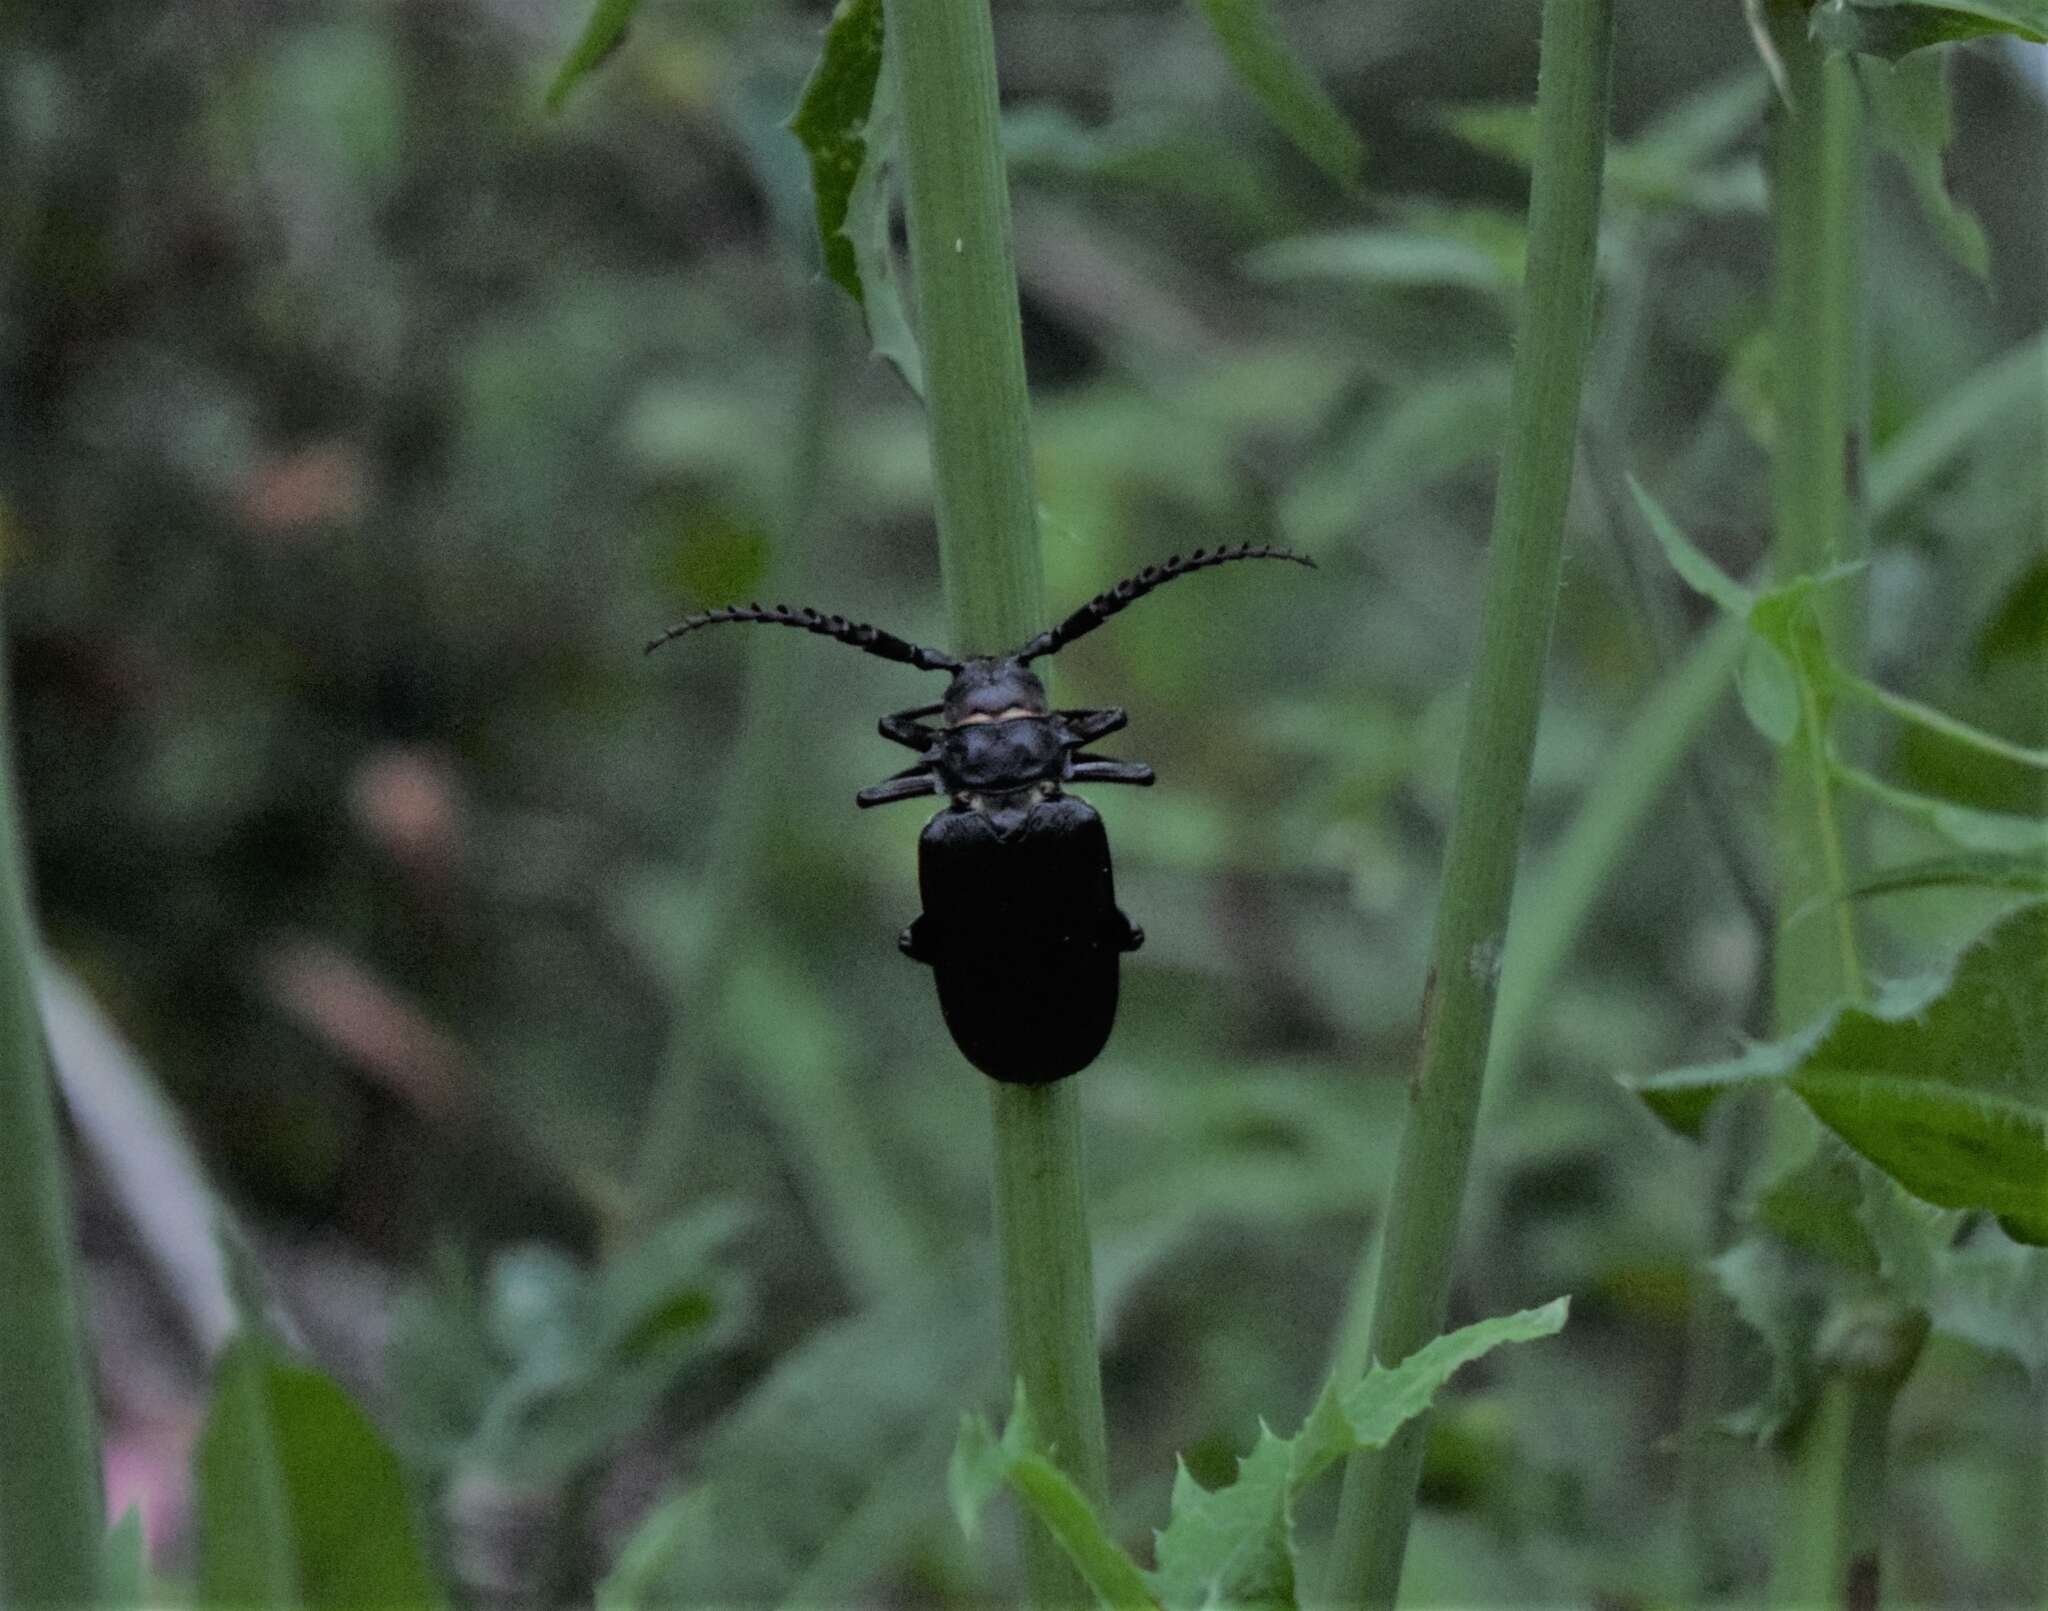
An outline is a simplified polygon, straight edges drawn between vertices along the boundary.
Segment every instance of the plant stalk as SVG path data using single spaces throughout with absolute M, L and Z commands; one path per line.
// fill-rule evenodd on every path
M 1864 320 L 1861 307 L 1864 164 L 1860 101 L 1850 62 L 1827 54 L 1807 36 L 1806 7 L 1777 0 L 1771 14 L 1772 32 L 1786 75 L 1786 98 L 1773 109 L 1770 156 L 1775 244 L 1773 304 L 1776 400 L 1771 482 L 1774 523 L 1773 569 L 1781 581 L 1815 574 L 1862 557 L 1865 550 Z M 1802 713 L 1802 735 L 1782 756 L 1778 795 L 1780 925 L 1774 957 L 1775 1024 L 1780 1034 L 1796 1031 L 1831 1006 L 1863 994 L 1852 902 L 1847 900 L 1844 831 L 1825 760 L 1824 714 L 1811 706 Z M 1853 580 L 1817 591 L 1812 603 L 1833 655 L 1851 669 L 1861 662 L 1860 589 Z
M 1554 609 L 1592 316 L 1596 241 L 1610 89 L 1613 0 L 1544 0 L 1523 329 L 1515 359 L 1509 429 L 1494 513 L 1486 596 L 1423 1022 L 1423 1052 L 1400 1149 L 1374 1300 L 1371 1356 L 1388 1364 L 1404 1359 L 1442 1329 L 1486 1064 Z M 1423 1453 L 1426 1420 L 1418 1417 L 1382 1450 L 1353 1456 L 1347 1466 L 1326 1596 L 1333 1603 L 1390 1606 L 1396 1596 Z
M 993 32 L 987 0 L 885 0 L 885 27 L 902 97 L 909 235 L 924 363 L 939 544 L 956 653 L 996 652 L 1019 644 L 1042 626 L 1042 571 L 1007 180 L 1000 144 Z M 1093 1502 L 1107 1506 L 1107 1465 L 1076 1087 L 1066 1080 L 1042 1088 L 991 1083 L 994 1209 L 1010 1370 L 1023 1381 L 1044 1449 Z M 1040 1606 L 1088 1604 L 1092 1597 L 1048 1533 L 1027 1523 L 1024 1541 L 1030 1596 Z
M 1838 1349 L 1815 1406 L 1791 1444 L 1791 1474 L 1767 1603 L 1790 1608 L 1839 1607 L 1846 1611 L 1874 1611 L 1880 1600 L 1880 1565 L 1891 1411 L 1912 1370 L 1929 1330 L 1926 1317 L 1914 1311 L 1896 1310 L 1874 1314 L 1845 1332 L 1847 1346 Z
M 80 1607 L 97 1602 L 104 1519 L 99 1450 L 74 1249 L 72 1212 L 61 1133 L 34 986 L 35 941 L 28 900 L 26 867 L 15 807 L 5 680 L 0 676 L 0 1060 L 0 1287 L 7 1309 L 0 1326 L 0 1605 Z
M 1775 243 L 1773 300 L 1776 416 L 1772 461 L 1773 569 L 1781 581 L 1814 574 L 1862 557 L 1866 550 L 1865 428 L 1867 379 L 1862 256 L 1866 176 L 1860 95 L 1850 60 L 1827 53 L 1809 37 L 1807 8 L 1796 0 L 1773 0 L 1768 23 L 1786 78 L 1771 124 L 1769 158 Z M 1890 1411 L 1917 1346 L 1894 1377 L 1872 1378 L 1834 1363 L 1820 1382 L 1818 1407 L 1792 1444 L 1788 1484 L 1768 1597 L 1775 1605 L 1875 1607 L 1879 1599 L 1877 1544 Z M 1791 1035 L 1837 1004 L 1866 995 L 1853 903 L 1847 898 L 1852 830 L 1830 758 L 1840 740 L 1809 676 L 1802 675 L 1800 733 L 1781 754 L 1777 794 L 1779 914 L 1773 969 L 1775 1031 Z M 1862 663 L 1861 589 L 1852 580 L 1816 591 L 1811 603 L 1831 654 L 1853 673 Z

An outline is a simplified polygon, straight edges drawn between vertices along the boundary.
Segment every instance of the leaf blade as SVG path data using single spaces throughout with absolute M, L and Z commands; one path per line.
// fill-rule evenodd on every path
M 787 126 L 803 146 L 809 159 L 820 241 L 828 276 L 864 306 L 865 298 L 853 240 L 847 228 L 852 194 L 870 154 L 866 133 L 884 57 L 884 24 L 881 0 L 841 0 L 827 30 L 817 63 L 805 83 Z
M 1365 155 L 1362 141 L 1287 41 L 1266 0 L 1197 0 L 1197 6 L 1237 75 L 1276 126 L 1298 149 L 1336 182 L 1348 188 L 1357 184 Z
M 575 86 L 605 61 L 622 43 L 640 0 L 597 0 L 589 19 L 545 92 L 544 105 L 549 112 L 558 112 Z
M 229 1345 L 217 1366 L 214 1399 L 194 1454 L 200 1516 L 199 1594 L 204 1603 L 288 1605 L 335 1611 L 371 1604 L 395 1608 L 440 1606 L 445 1603 L 428 1568 L 398 1460 L 357 1405 L 329 1377 L 286 1360 L 266 1340 L 246 1334 Z
M 1847 1006 L 1790 1040 L 1753 1047 L 1737 1060 L 1627 1081 L 1667 1123 L 1695 1134 L 1707 1108 L 1721 1094 L 1748 1084 L 1783 1084 L 1842 1141 L 1916 1197 L 1941 1206 L 1995 1213 L 2015 1240 L 2048 1246 L 2048 902 L 2034 902 L 2007 913 L 1961 953 L 1947 976 L 1893 989 L 1873 1007 Z

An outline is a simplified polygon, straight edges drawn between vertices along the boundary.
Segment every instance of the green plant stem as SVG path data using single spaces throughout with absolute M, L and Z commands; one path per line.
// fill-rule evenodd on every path
M 1022 1377 L 1044 1448 L 1097 1506 L 1107 1499 L 1106 1443 L 1095 1337 L 1094 1293 L 1082 1181 L 1078 1167 L 1081 1143 L 1077 1086 L 1066 1080 L 1046 1087 L 990 1083 L 991 1112 L 996 1136 L 994 1199 L 1006 1329 L 1014 1373 Z
M 1929 1328 L 1924 1315 L 1898 1310 L 1873 1320 L 1832 1365 L 1815 1405 L 1791 1444 L 1791 1473 L 1767 1603 L 1788 1608 L 1842 1607 L 1846 1611 L 1870 1611 L 1878 1605 L 1890 1419 L 1896 1399 L 1917 1360 Z
M 1020 643 L 1043 624 L 1041 559 L 1006 175 L 998 137 L 998 102 L 991 21 L 986 0 L 885 0 L 885 24 L 902 97 L 910 243 L 924 356 L 938 534 L 956 652 L 996 652 Z M 1040 1087 L 991 1084 L 994 1208 L 1010 1369 L 1024 1384 L 1045 1450 L 1098 1506 L 1107 1505 L 1106 1443 L 1095 1335 L 1092 1264 L 1083 1193 L 1078 1097 L 1071 1081 Z M 1026 1565 L 1032 1599 L 1043 1606 L 1090 1603 L 1089 1593 L 1048 1533 L 1026 1525 Z
M 1722 1253 L 1737 1240 L 1743 1188 L 1769 1119 L 1764 1099 L 1750 1095 L 1717 1103 L 1707 1121 L 1708 1186 L 1702 1258 L 1694 1269 L 1688 1317 L 1678 1492 L 1680 1522 L 1692 1603 L 1703 1604 L 1721 1597 L 1731 1585 L 1722 1530 L 1723 1499 L 1731 1472 L 1734 1441 L 1717 1430 L 1735 1372 L 1735 1352 L 1744 1322 L 1706 1268 L 1706 1261 Z M 1767 1008 L 1759 992 L 1752 1011 L 1759 1015 Z
M 1875 1505 L 1882 1499 L 1890 1406 L 1896 1391 L 1858 1382 L 1837 1374 L 1827 1380 L 1809 1420 L 1796 1439 L 1791 1452 L 1791 1480 L 1769 1594 L 1770 1605 L 1811 1608 L 1875 1603 L 1874 1584 L 1868 1602 L 1851 1598 L 1849 1564 L 1859 1557 L 1858 1542 L 1874 1553 L 1877 1544 Z
M 1812 851 L 1817 854 L 1820 887 L 1834 914 L 1833 935 L 1842 993 L 1834 999 L 1863 1000 L 1863 973 L 1853 908 L 1842 809 L 1838 801 L 1825 713 L 1813 678 L 1802 675 L 1799 685 L 1801 709 L 1798 740 L 1803 774 L 1788 777 L 1787 788 L 1811 812 L 1810 833 Z M 1804 908 L 1794 906 L 1781 920 L 1781 950 L 1789 943 L 1795 918 Z M 1797 1026 L 1785 1024 L 1782 1006 L 1779 1015 L 1781 1032 Z M 1812 949 L 1802 940 L 1800 950 Z
M 2028 1566 L 2032 1574 L 2031 1592 L 2033 1601 L 2040 1611 L 2048 1611 L 2048 1381 L 2037 1374 L 2030 1393 L 2029 1409 L 2035 1430 L 2031 1455 L 2026 1467 L 2025 1477 L 2031 1502 L 2023 1513 L 2031 1513 L 2034 1519 L 2035 1543 L 2029 1554 Z
M 1592 311 L 1595 252 L 1612 57 L 1613 0 L 1545 0 L 1524 320 L 1515 363 L 1509 432 L 1495 508 L 1487 589 L 1423 1023 L 1423 1053 L 1400 1150 L 1373 1309 L 1371 1357 L 1390 1364 L 1407 1357 L 1442 1329 L 1487 1056 L 1553 615 Z M 1326 1598 L 1341 1604 L 1391 1605 L 1395 1598 L 1420 1469 L 1427 1420 L 1418 1418 L 1381 1451 L 1354 1456 L 1347 1467 Z
M 74 1254 L 72 1213 L 64 1154 L 34 985 L 35 944 L 7 742 L 10 734 L 4 678 L 0 678 L 0 1059 L 0 1290 L 6 1306 L 0 1325 L 0 1605 L 82 1607 L 97 1600 L 104 1521 L 99 1452 Z
M 1775 431 L 1771 476 L 1774 525 L 1773 569 L 1781 580 L 1813 575 L 1861 557 L 1864 550 L 1864 383 L 1861 246 L 1865 176 L 1859 95 L 1850 64 L 1829 57 L 1807 37 L 1805 6 L 1775 0 L 1769 19 L 1786 75 L 1786 97 L 1773 111 L 1770 157 L 1775 245 L 1774 271 Z M 1773 959 L 1777 1031 L 1790 1034 L 1833 1004 L 1863 991 L 1851 903 L 1832 900 L 1845 892 L 1844 832 L 1825 761 L 1824 733 L 1812 729 L 1784 753 L 1778 792 L 1780 930 Z M 1853 580 L 1817 592 L 1813 604 L 1833 654 L 1851 668 L 1861 659 L 1860 590 Z M 1794 915 L 1826 902 L 1839 914 L 1833 925 L 1797 923 Z M 1816 730 L 1825 716 L 1809 702 L 1801 726 Z
M 909 233 L 924 361 L 937 529 L 956 652 L 993 653 L 1012 648 L 1042 627 L 1042 570 L 1007 180 L 1001 149 L 992 29 L 987 0 L 885 0 L 885 25 L 902 95 Z
M 1781 581 L 1815 574 L 1863 556 L 1867 523 L 1864 469 L 1866 371 L 1862 255 L 1865 172 L 1860 96 L 1850 61 L 1828 55 L 1808 37 L 1806 7 L 1792 0 L 1773 0 L 1768 22 L 1785 74 L 1785 96 L 1773 113 L 1769 158 L 1775 231 L 1774 306 L 1776 437 L 1773 446 L 1774 569 Z M 1877 1546 L 1891 1405 L 1911 1365 L 1911 1353 L 1898 1371 L 1877 1378 L 1832 1364 L 1821 1381 L 1818 1406 L 1793 1443 L 1788 1490 L 1773 1565 L 1770 1600 L 1777 1605 L 1874 1607 L 1878 1603 Z M 1779 914 L 1773 973 L 1775 1030 L 1793 1034 L 1841 1000 L 1862 1000 L 1866 986 L 1848 889 L 1850 824 L 1839 796 L 1829 712 L 1817 692 L 1821 667 L 1802 667 L 1801 734 L 1782 752 L 1777 794 Z M 1812 605 L 1834 657 L 1854 674 L 1862 659 L 1861 592 L 1854 581 L 1816 592 Z M 1825 906 L 1831 922 L 1801 921 Z

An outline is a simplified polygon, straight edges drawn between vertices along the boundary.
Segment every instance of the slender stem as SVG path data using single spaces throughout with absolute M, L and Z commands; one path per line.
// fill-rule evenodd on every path
M 0 1060 L 0 1290 L 7 1308 L 0 1326 L 0 1604 L 12 1606 L 83 1606 L 96 1601 L 104 1521 L 98 1444 L 74 1254 L 72 1212 L 62 1143 L 34 987 L 35 946 L 14 799 L 4 678 L 0 678 Z
M 1608 108 L 1613 26 L 1612 0 L 1544 0 L 1524 326 L 1515 362 L 1509 433 L 1495 508 L 1487 590 L 1423 1024 L 1424 1049 L 1399 1156 L 1374 1303 L 1371 1354 L 1385 1363 L 1403 1359 L 1441 1330 L 1486 1062 L 1555 600 L 1592 311 L 1596 238 Z M 1384 1449 L 1349 1461 L 1332 1555 L 1329 1600 L 1389 1606 L 1395 1599 L 1422 1456 L 1425 1423 L 1417 1419 Z
M 2034 1538 L 2025 1563 L 2031 1579 L 2030 1599 L 2042 1611 L 2048 1611 L 2048 1381 L 2037 1373 L 2032 1385 L 2029 1402 L 2030 1418 L 2034 1424 L 2031 1455 L 2024 1468 L 2025 1490 L 2030 1500 L 2023 1513 L 2033 1516 Z
M 1776 0 L 1770 18 L 1790 101 L 1776 106 L 1771 133 L 1772 203 L 1775 229 L 1774 320 L 1777 383 L 1772 472 L 1775 572 L 1782 579 L 1811 575 L 1860 557 L 1864 548 L 1864 385 L 1861 256 L 1863 166 L 1860 103 L 1851 65 L 1826 55 L 1807 35 L 1805 7 Z M 1837 1002 L 1862 993 L 1852 903 L 1842 903 L 1835 932 L 1793 925 L 1792 916 L 1837 893 L 1843 858 L 1842 831 L 1825 766 L 1816 764 L 1820 712 L 1802 713 L 1803 741 L 1785 754 L 1778 787 L 1780 929 L 1775 959 L 1776 1023 L 1780 1032 L 1794 1031 Z M 1848 582 L 1818 591 L 1812 603 L 1836 658 L 1853 667 L 1860 658 L 1859 590 Z
M 993 652 L 1019 644 L 1043 624 L 1041 563 L 1007 184 L 1000 146 L 993 38 L 987 0 L 885 0 L 885 21 L 903 102 L 910 241 L 925 366 L 938 536 L 957 652 Z M 1010 1367 L 1022 1379 L 1046 1450 L 1098 1506 L 1106 1503 L 1106 1443 L 1095 1336 L 1092 1268 L 1083 1194 L 1078 1099 L 1071 1081 L 1044 1087 L 992 1085 L 994 1201 Z M 1026 1566 L 1033 1601 L 1046 1606 L 1089 1603 L 1089 1593 L 1047 1532 L 1033 1524 L 1025 1532 Z
M 1042 571 L 1007 179 L 1001 151 L 992 27 L 987 0 L 885 0 L 885 24 L 903 98 L 909 232 L 924 360 L 938 535 L 956 653 L 994 653 L 1014 647 L 1042 627 Z
M 1090 1499 L 1100 1506 L 1107 1498 L 1106 1445 L 1099 1369 L 1095 1348 L 1094 1296 L 1082 1181 L 1076 1165 L 1082 1148 L 1076 1085 L 1065 1080 L 1045 1087 L 990 1083 L 991 1112 L 996 1134 L 994 1205 L 1006 1324 L 1013 1369 L 1022 1376 L 1044 1447 Z
M 1768 23 L 1785 72 L 1785 101 L 1776 108 L 1771 131 L 1777 425 L 1773 453 L 1774 568 L 1781 579 L 1809 575 L 1860 557 L 1866 546 L 1865 429 L 1866 389 L 1862 246 L 1865 175 L 1860 98 L 1851 62 L 1824 52 L 1809 36 L 1806 6 L 1797 0 L 1773 0 Z M 1773 1605 L 1875 1607 L 1878 1602 L 1878 1541 L 1891 1407 L 1919 1349 L 1916 1336 L 1883 1371 L 1840 1358 L 1825 1365 L 1817 1407 L 1791 1447 L 1791 1473 L 1770 1583 Z M 1866 991 L 1848 887 L 1849 837 L 1828 714 L 1816 692 L 1817 666 L 1802 669 L 1801 734 L 1782 756 L 1778 783 L 1779 925 L 1774 971 L 1774 1023 L 1779 1034 L 1793 1033 L 1841 1000 L 1860 1000 Z M 1852 583 L 1819 590 L 1812 602 L 1830 651 L 1852 672 L 1862 661 L 1861 596 Z M 1801 924 L 1798 916 L 1823 900 L 1835 908 L 1833 925 Z
M 1845 1000 L 1860 1000 L 1864 997 L 1862 965 L 1850 889 L 1848 862 L 1824 714 L 1814 682 L 1803 674 L 1800 680 L 1800 750 L 1806 776 L 1788 787 L 1800 791 L 1813 814 L 1812 837 L 1818 854 L 1820 882 L 1834 913 L 1834 938 Z M 1782 919 L 1781 936 L 1791 935 L 1793 918 L 1789 913 Z
M 1880 1599 L 1880 1559 L 1891 1409 L 1917 1359 L 1929 1328 L 1924 1315 L 1885 1306 L 1844 1330 L 1848 1346 L 1837 1348 L 1816 1404 L 1791 1444 L 1791 1474 L 1768 1597 L 1769 1605 L 1793 1608 L 1841 1607 L 1846 1611 L 1873 1611 Z

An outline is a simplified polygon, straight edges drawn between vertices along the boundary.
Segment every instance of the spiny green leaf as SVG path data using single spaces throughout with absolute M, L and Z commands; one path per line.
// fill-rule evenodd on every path
M 859 303 L 865 299 L 853 241 L 847 228 L 850 198 L 869 156 L 868 124 L 885 50 L 882 0 L 841 0 L 826 34 L 820 57 L 805 85 L 788 125 L 809 156 L 821 244 L 828 275 Z
M 194 1454 L 199 1516 L 199 1590 L 202 1603 L 219 1606 L 290 1605 L 310 1608 L 425 1607 L 444 1604 L 426 1563 L 398 1461 L 360 1409 L 326 1375 L 288 1362 L 261 1338 L 243 1335 L 224 1352 L 216 1369 L 213 1401 Z
M 1975 1208 L 1996 1214 L 2016 1240 L 2048 1244 L 2048 903 L 2034 903 L 2008 914 L 1963 952 L 1950 976 L 1895 988 L 1873 1007 L 1847 1007 L 1796 1038 L 1755 1047 L 1731 1062 L 1651 1076 L 1634 1087 L 1669 1124 L 1694 1134 L 1710 1102 L 1731 1089 L 1754 1084 L 1783 1084 L 1846 1143 L 1916 1196 L 1944 1207 Z
M 1953 138 L 1954 126 L 1946 54 L 1918 56 L 1894 63 L 1864 61 L 1861 77 L 1873 135 L 1902 164 L 1919 204 L 1946 251 L 1980 281 L 1989 278 L 1989 244 L 1977 214 L 1949 191 L 1942 159 Z
M 1292 1528 L 1294 1440 L 1281 1440 L 1263 1426 L 1253 1451 L 1241 1459 L 1233 1481 L 1213 1491 L 1204 1489 L 1183 1466 L 1178 1469 L 1173 1493 L 1171 1522 L 1157 1537 L 1154 1582 L 1164 1603 L 1171 1608 L 1214 1606 L 1281 1608 L 1288 1611 L 1297 1604 L 1295 1558 Z
M 1407 1421 L 1427 1410 L 1436 1392 L 1457 1370 L 1504 1344 L 1537 1340 L 1561 1332 L 1568 1316 L 1568 1300 L 1562 1297 L 1542 1306 L 1471 1324 L 1432 1341 L 1395 1367 L 1373 1366 L 1362 1381 L 1343 1394 L 1343 1409 L 1359 1448 L 1379 1448 Z
M 899 143 L 898 93 L 894 66 L 885 59 L 876 84 L 867 127 L 867 150 L 847 204 L 846 228 L 852 241 L 864 318 L 874 352 L 895 368 L 914 394 L 923 397 L 924 383 L 921 349 L 909 315 L 892 240 L 892 175 Z
M 1008 1425 L 999 1439 L 982 1415 L 965 1416 L 948 1472 L 948 1492 L 957 1520 L 970 1538 L 977 1534 L 980 1515 L 999 1488 L 1007 1484 L 1050 1532 L 1103 1603 L 1114 1608 L 1152 1608 L 1156 1603 L 1140 1570 L 1108 1532 L 1086 1498 L 1060 1470 L 1035 1449 L 1036 1436 L 1024 1387 L 1019 1379 Z
M 1928 46 L 2000 33 L 2039 43 L 2048 41 L 2048 0 L 1872 0 L 1824 0 L 1811 14 L 1812 35 L 1830 48 L 1895 59 Z
M 1435 1394 L 1455 1371 L 1501 1345 L 1554 1335 L 1565 1323 L 1568 1301 L 1561 1298 L 1541 1307 L 1477 1323 L 1435 1340 L 1394 1368 L 1375 1366 L 1346 1390 L 1331 1381 L 1295 1438 L 1281 1439 L 1265 1427 L 1230 1484 L 1205 1490 L 1182 1465 L 1176 1476 L 1169 1525 L 1157 1535 L 1157 1570 L 1141 1574 L 1072 1484 L 1037 1451 L 1021 1381 L 1009 1425 L 999 1438 L 978 1414 L 965 1417 L 950 1467 L 948 1487 L 955 1514 L 971 1537 L 996 1489 L 1007 1484 L 1054 1535 L 1097 1594 L 1110 1606 L 1231 1607 L 1291 1611 L 1297 1603 L 1292 1508 L 1300 1493 L 1335 1462 L 1356 1449 L 1381 1447 L 1403 1425 L 1428 1409 Z
M 1299 1494 L 1333 1463 L 1357 1449 L 1381 1447 L 1407 1422 L 1428 1409 L 1436 1393 L 1457 1370 L 1503 1344 L 1547 1337 L 1562 1329 L 1569 1305 L 1562 1298 L 1542 1307 L 1484 1321 L 1438 1338 L 1393 1368 L 1372 1365 L 1363 1378 L 1342 1391 L 1331 1381 L 1295 1438 L 1282 1440 L 1263 1427 L 1256 1447 L 1241 1460 L 1234 1481 L 1214 1491 L 1204 1490 L 1183 1467 L 1176 1478 L 1170 1524 L 1158 1536 L 1155 1586 L 1168 1607 L 1229 1606 L 1293 1607 L 1296 1602 L 1292 1507 Z
M 1266 0 L 1197 0 L 1197 5 L 1238 76 L 1278 128 L 1323 171 L 1344 186 L 1356 185 L 1364 162 L 1364 149 L 1359 137 L 1285 39 Z
M 600 65 L 621 45 L 640 0 L 597 0 L 589 19 L 545 94 L 545 106 L 551 112 L 559 110 L 569 93 L 581 79 Z

